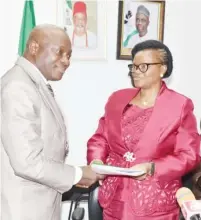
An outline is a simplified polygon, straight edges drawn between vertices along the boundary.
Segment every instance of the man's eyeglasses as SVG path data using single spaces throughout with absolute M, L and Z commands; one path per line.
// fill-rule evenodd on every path
M 128 66 L 130 74 L 132 72 L 133 72 L 137 71 L 139 68 L 140 72 L 145 73 L 148 69 L 150 65 L 156 65 L 160 64 L 163 65 L 163 63 L 142 63 L 138 65 L 134 64 L 129 64 Z

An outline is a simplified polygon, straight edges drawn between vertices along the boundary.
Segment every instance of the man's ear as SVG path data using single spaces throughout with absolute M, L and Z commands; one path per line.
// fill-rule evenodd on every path
M 29 48 L 28 46 L 30 54 L 35 55 L 36 55 L 39 49 L 39 44 L 35 41 L 31 41 L 29 44 Z

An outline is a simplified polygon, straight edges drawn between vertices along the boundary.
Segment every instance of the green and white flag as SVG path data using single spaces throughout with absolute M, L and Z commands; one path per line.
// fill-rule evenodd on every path
M 66 1 L 65 8 L 65 27 L 67 28 L 68 26 L 72 26 L 73 22 L 72 17 L 73 17 L 72 13 L 73 7 L 73 3 L 75 3 L 71 0 L 66 0 L 65 3 Z
M 68 8 L 70 8 L 72 11 L 72 1 L 70 0 L 66 0 L 66 1 Z
M 20 37 L 19 41 L 18 52 L 19 56 L 22 56 L 26 47 L 26 44 L 30 33 L 35 26 L 36 25 L 35 18 L 34 7 L 33 0 L 25 0 L 24 7 L 22 22 L 21 26 Z

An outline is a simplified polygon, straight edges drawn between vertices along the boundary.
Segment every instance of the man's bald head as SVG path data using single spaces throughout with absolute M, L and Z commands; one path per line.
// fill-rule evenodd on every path
M 71 43 L 69 37 L 65 31 L 61 28 L 54 25 L 47 24 L 41 25 L 35 27 L 30 34 L 27 43 L 25 52 L 24 57 L 34 64 L 48 80 L 57 80 L 61 79 L 62 75 L 70 64 L 69 61 L 71 54 Z
M 57 37 L 61 36 L 65 37 L 70 43 L 70 39 L 67 33 L 61 28 L 55 25 L 49 24 L 45 24 L 43 25 L 39 25 L 34 28 L 30 34 L 27 42 L 26 49 L 26 50 L 28 49 L 31 42 L 34 41 L 38 43 L 43 45 L 44 44 L 48 43 L 54 40 L 54 38 L 59 38 Z

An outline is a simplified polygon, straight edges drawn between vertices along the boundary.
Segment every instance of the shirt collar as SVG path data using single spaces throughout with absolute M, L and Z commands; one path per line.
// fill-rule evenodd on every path
M 40 74 L 46 85 L 47 83 L 48 85 L 48 80 L 44 77 L 42 73 Z
M 21 60 L 25 63 L 26 63 L 27 66 L 33 69 L 34 69 L 34 73 L 40 76 L 42 80 L 43 80 L 45 84 L 48 84 L 48 81 L 36 66 L 30 62 L 30 61 L 23 57 L 20 57 Z

